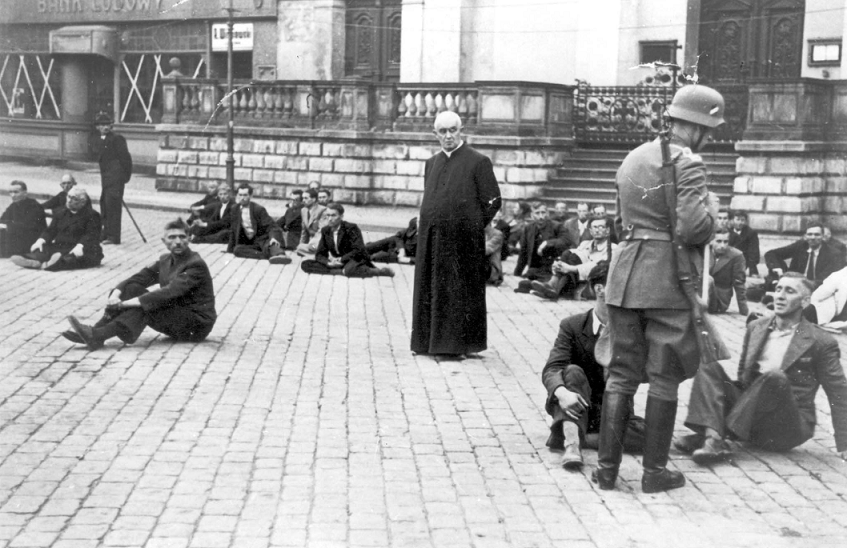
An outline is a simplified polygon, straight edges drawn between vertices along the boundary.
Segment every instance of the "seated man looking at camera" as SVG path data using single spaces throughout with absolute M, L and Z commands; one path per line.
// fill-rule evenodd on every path
M 356 224 L 343 221 L 344 208 L 341 204 L 329 203 L 323 214 L 326 226 L 320 230 L 320 238 L 315 255 L 315 259 L 302 260 L 301 267 L 303 271 L 310 274 L 329 274 L 363 278 L 377 276 L 393 276 L 394 272 L 388 268 L 376 268 L 369 258 L 360 229 Z
M 208 267 L 200 255 L 190 249 L 188 239 L 188 227 L 181 218 L 165 225 L 162 240 L 168 251 L 156 261 L 120 283 L 110 292 L 103 317 L 93 326 L 83 325 L 74 315 L 67 318 L 73 330 L 64 332 L 63 336 L 74 343 L 86 345 L 90 350 L 98 349 L 109 339 L 117 337 L 127 344 L 134 343 L 147 326 L 176 340 L 196 342 L 204 340 L 211 331 L 216 321 L 215 298 L 212 278 Z M 148 288 L 157 284 L 159 288 L 148 292 Z

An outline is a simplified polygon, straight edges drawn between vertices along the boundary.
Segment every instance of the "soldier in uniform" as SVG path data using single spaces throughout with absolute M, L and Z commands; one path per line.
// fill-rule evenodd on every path
M 612 355 L 602 411 L 597 469 L 594 476 L 601 489 L 614 489 L 622 456 L 624 438 L 634 395 L 640 383 L 649 382 L 645 419 L 646 423 L 642 484 L 644 493 L 654 493 L 684 486 L 683 474 L 666 469 L 677 408 L 677 385 L 696 374 L 699 364 L 698 345 L 691 315 L 691 304 L 679 285 L 675 258 L 671 216 L 662 175 L 662 142 L 658 139 L 637 148 L 625 158 L 616 176 L 617 204 L 616 228 L 622 239 L 618 252 L 613 255 L 606 292 Z M 703 85 L 690 85 L 679 89 L 668 109 L 670 121 L 670 154 L 675 166 L 677 230 L 683 245 L 677 250 L 692 261 L 692 272 L 703 273 L 702 249 L 711 240 L 718 208 L 717 200 L 709 196 L 706 186 L 706 170 L 701 158 L 693 153 L 706 142 L 711 130 L 723 123 L 724 101 L 720 93 Z

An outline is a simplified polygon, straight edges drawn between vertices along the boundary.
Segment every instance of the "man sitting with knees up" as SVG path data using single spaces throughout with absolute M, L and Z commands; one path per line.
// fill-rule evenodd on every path
M 715 362 L 701 366 L 694 378 L 685 425 L 696 432 L 676 441 L 675 448 L 693 455 L 693 460 L 699 464 L 709 464 L 723 459 L 730 454 L 725 438 L 737 439 L 767 450 L 786 451 L 803 443 L 813 436 L 816 422 L 815 399 L 819 387 L 823 386 L 829 402 L 837 450 L 842 458 L 847 457 L 847 382 L 840 361 L 840 350 L 835 338 L 802 318 L 803 308 L 809 304 L 813 282 L 800 273 L 787 272 L 777 282 L 774 300 L 774 317 L 761 318 L 748 324 L 740 358 L 736 382 L 730 380 L 720 364 Z
M 608 261 L 602 261 L 592 268 L 587 277 L 596 294 L 595 309 L 568 317 L 561 322 L 558 335 L 542 373 L 542 380 L 548 393 L 546 409 L 553 419 L 547 445 L 552 449 L 565 449 L 562 465 L 567 469 L 579 469 L 583 463 L 580 446 L 594 449 L 598 448 L 598 437 L 605 384 L 605 369 L 597 360 L 595 348 L 602 330 L 606 328 L 607 310 L 604 299 L 608 265 Z M 643 418 L 633 416 L 630 409 L 629 422 L 624 441 L 624 449 L 629 452 L 639 452 L 643 449 L 644 433 Z
M 215 299 L 212 279 L 208 267 L 200 255 L 190 250 L 188 242 L 188 227 L 181 218 L 165 225 L 162 241 L 169 251 L 155 262 L 119 284 L 111 291 L 103 317 L 93 326 L 83 325 L 74 315 L 67 318 L 73 330 L 64 332 L 63 336 L 73 342 L 85 345 L 92 350 L 102 347 L 106 340 L 117 336 L 125 343 L 130 344 L 136 341 L 146 325 L 178 341 L 203 341 L 211 331 L 216 321 Z M 150 291 L 146 289 L 157 284 L 160 288 Z
M 302 260 L 301 267 L 303 271 L 310 274 L 330 274 L 361 278 L 377 276 L 393 276 L 394 272 L 388 268 L 376 268 L 369 258 L 360 229 L 356 224 L 343 221 L 344 207 L 339 203 L 329 203 L 323 214 L 324 219 L 327 225 L 321 229 L 320 238 L 314 259 Z

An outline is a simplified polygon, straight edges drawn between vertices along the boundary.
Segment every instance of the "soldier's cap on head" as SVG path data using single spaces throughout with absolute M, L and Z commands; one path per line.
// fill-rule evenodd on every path
M 111 116 L 105 111 L 101 111 L 96 114 L 94 123 L 97 125 L 109 125 L 113 124 Z

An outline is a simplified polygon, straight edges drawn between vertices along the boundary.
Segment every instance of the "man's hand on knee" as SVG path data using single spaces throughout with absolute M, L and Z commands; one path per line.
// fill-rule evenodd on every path
M 574 420 L 579 420 L 583 412 L 588 408 L 588 404 L 580 394 L 567 390 L 564 386 L 560 386 L 555 390 L 554 394 L 558 401 L 559 406 L 568 417 Z

